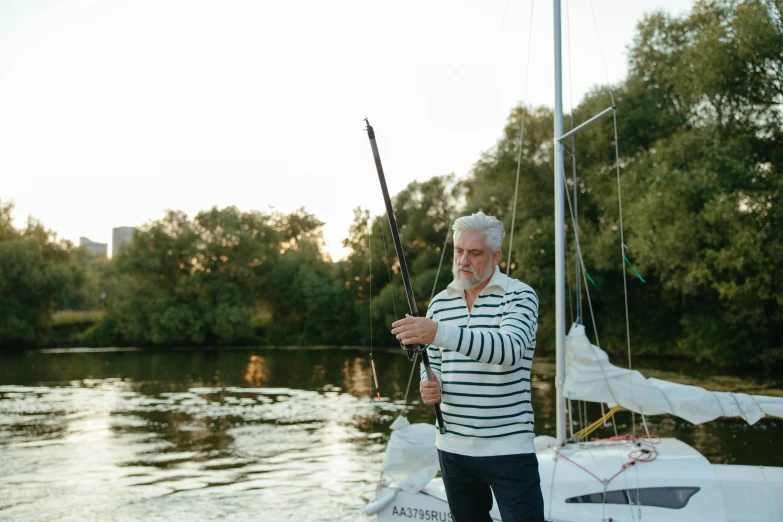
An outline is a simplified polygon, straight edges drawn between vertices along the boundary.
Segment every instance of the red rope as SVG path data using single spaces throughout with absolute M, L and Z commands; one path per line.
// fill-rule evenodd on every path
M 628 468 L 638 463 L 651 462 L 657 458 L 658 452 L 653 448 L 649 449 L 641 448 L 629 452 L 628 457 L 630 460 L 622 465 L 620 470 L 605 481 L 600 478 L 589 470 L 573 460 L 562 454 L 556 448 L 552 448 L 558 458 L 562 458 L 578 467 L 590 475 L 602 484 L 607 485 L 615 478 Z M 634 436 L 616 436 L 608 439 L 594 439 L 597 440 L 605 440 L 618 441 L 635 440 Z M 660 437 L 656 435 L 652 435 L 650 444 L 656 444 L 660 442 Z M 636 440 L 648 437 L 644 436 Z M 658 439 L 653 443 L 652 439 Z
M 607 480 L 606 484 L 610 483 L 615 478 L 628 468 L 638 463 L 651 462 L 657 458 L 658 452 L 654 448 L 650 449 L 644 449 L 640 448 L 629 453 L 628 456 L 630 460 L 622 465 L 621 469 Z
M 603 483 L 603 480 L 601 479 L 586 468 L 562 454 L 556 448 L 552 447 L 554 453 L 560 458 L 562 458 L 578 467 L 593 477 L 600 482 Z

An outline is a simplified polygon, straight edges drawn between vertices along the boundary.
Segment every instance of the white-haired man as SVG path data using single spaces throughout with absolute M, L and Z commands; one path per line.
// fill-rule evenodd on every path
M 455 522 L 489 522 L 493 491 L 504 522 L 544 522 L 543 505 L 534 440 L 530 385 L 530 372 L 535 347 L 538 313 L 538 297 L 528 285 L 504 275 L 497 266 L 501 256 L 501 245 L 505 234 L 502 223 L 494 217 L 480 212 L 454 220 L 454 281 L 429 304 L 426 319 L 409 316 L 392 324 L 392 332 L 404 344 L 428 344 L 427 351 L 437 383 L 421 378 L 420 391 L 424 404 L 435 404 L 441 401 L 446 433 L 435 435 L 444 483 L 451 512 Z

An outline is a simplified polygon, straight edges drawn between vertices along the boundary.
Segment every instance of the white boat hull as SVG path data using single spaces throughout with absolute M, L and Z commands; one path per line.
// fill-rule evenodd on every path
M 783 522 L 783 468 L 725 465 L 714 465 L 693 448 L 676 439 L 661 439 L 658 444 L 640 446 L 630 442 L 589 443 L 581 445 L 570 445 L 557 452 L 550 448 L 537 452 L 546 520 L 554 522 L 618 522 L 643 520 L 649 522 Z M 411 494 L 391 487 L 384 487 L 380 496 L 396 494 L 377 514 L 377 522 L 422 521 L 451 522 L 442 480 L 436 477 L 420 492 Z M 653 461 L 634 464 L 621 471 L 623 464 L 629 462 L 629 453 L 648 448 L 658 452 Z M 495 504 L 490 514 L 494 520 L 502 520 Z M 629 504 L 638 498 L 642 498 L 642 505 Z M 604 482 L 608 480 L 605 490 L 609 496 L 604 497 Z

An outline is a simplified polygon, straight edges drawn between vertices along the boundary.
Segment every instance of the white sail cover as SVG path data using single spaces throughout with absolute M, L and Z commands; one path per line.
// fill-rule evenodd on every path
M 423 489 L 439 470 L 439 463 L 437 451 L 435 444 L 436 429 L 433 425 L 420 423 L 410 424 L 405 417 L 399 416 L 391 425 L 392 434 L 385 453 L 382 467 L 383 473 L 393 479 L 401 489 L 409 493 L 415 493 Z
M 698 425 L 722 416 L 741 417 L 752 425 L 765 416 L 783 417 L 783 397 L 777 397 L 725 392 L 713 392 L 700 387 L 682 384 L 651 378 L 647 379 L 640 372 L 618 367 L 611 364 L 606 353 L 588 340 L 583 325 L 574 325 L 566 338 L 566 376 L 564 394 L 567 399 L 606 403 L 612 406 L 619 405 L 626 409 L 645 415 L 672 414 Z

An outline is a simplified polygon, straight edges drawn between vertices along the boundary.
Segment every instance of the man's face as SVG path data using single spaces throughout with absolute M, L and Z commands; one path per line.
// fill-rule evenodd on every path
M 493 274 L 495 265 L 500 256 L 500 250 L 496 251 L 492 256 L 487 245 L 485 235 L 478 231 L 462 231 L 455 235 L 453 274 L 455 283 L 463 290 L 473 288 L 488 280 Z

